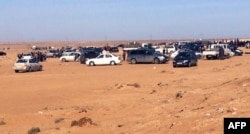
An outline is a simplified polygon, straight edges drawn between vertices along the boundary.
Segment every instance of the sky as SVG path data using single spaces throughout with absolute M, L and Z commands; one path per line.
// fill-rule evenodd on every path
M 236 38 L 250 38 L 250 0 L 170 0 L 83 0 L 0 0 L 0 42 L 11 41 L 91 41 L 95 40 L 99 41 L 118 40 L 156 40 L 181 39 Z

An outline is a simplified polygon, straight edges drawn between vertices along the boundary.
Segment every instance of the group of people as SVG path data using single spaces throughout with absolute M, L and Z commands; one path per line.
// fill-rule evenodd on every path
M 20 59 L 21 59 L 26 55 L 30 55 L 32 59 L 35 59 L 39 62 L 45 61 L 47 59 L 46 55 L 39 51 L 34 51 L 36 52 L 31 52 L 27 54 L 21 53 L 22 54 L 17 54 L 17 58 Z

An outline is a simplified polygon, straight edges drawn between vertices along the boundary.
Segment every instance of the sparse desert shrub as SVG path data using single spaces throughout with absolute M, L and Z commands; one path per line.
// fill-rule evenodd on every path
M 138 83 L 135 83 L 131 84 L 127 84 L 127 86 L 132 86 L 136 88 L 140 88 L 140 85 Z
M 65 119 L 63 118 L 57 118 L 59 119 L 55 119 L 54 123 L 59 123 L 63 121 Z
M 182 98 L 183 96 L 183 94 L 180 90 L 176 95 L 177 100 L 178 98 Z
M 6 123 L 5 122 L 0 120 L 0 125 L 5 125 Z
M 36 127 L 32 127 L 28 132 L 28 134 L 36 134 L 40 132 L 40 128 Z
M 92 119 L 87 117 L 84 117 L 82 118 L 77 121 L 72 121 L 71 123 L 71 127 L 74 126 L 80 126 L 78 127 L 87 126 L 97 126 L 95 125 L 97 124 L 93 123 Z

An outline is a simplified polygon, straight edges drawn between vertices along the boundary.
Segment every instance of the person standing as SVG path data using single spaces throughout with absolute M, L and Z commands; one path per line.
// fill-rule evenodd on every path
M 124 50 L 122 56 L 123 57 L 123 61 L 127 60 L 126 59 L 126 52 Z
M 224 60 L 224 50 L 221 45 L 219 48 L 219 58 L 220 60 Z
M 107 54 L 106 50 L 104 49 L 103 48 L 102 54 L 105 55 Z

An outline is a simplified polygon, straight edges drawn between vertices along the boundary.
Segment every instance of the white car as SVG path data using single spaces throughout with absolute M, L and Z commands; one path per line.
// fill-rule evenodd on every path
M 166 52 L 167 54 L 171 54 L 176 51 L 175 45 L 167 45 L 166 48 Z
M 31 53 L 25 53 L 22 55 L 22 59 L 32 59 L 32 57 L 33 57 Z
M 86 65 L 92 66 L 99 65 L 115 65 L 121 63 L 121 61 L 120 57 L 116 56 L 112 54 L 108 53 L 109 54 L 101 54 L 95 58 L 89 59 L 86 60 Z
M 171 53 L 170 56 L 170 58 L 174 59 L 178 54 L 180 50 L 180 49 L 176 51 Z
M 62 53 L 64 54 L 60 57 L 60 61 L 64 62 L 71 61 L 76 61 L 80 56 L 80 52 L 65 52 L 67 53 Z
M 40 65 L 36 59 L 18 59 L 15 64 L 14 63 L 13 69 L 16 73 L 20 71 L 25 72 L 40 71 L 41 71 L 43 67 L 41 64 Z
M 173 59 L 179 54 L 179 52 L 185 51 L 189 51 L 185 49 L 178 49 L 178 50 L 170 54 L 170 58 Z M 199 60 L 203 55 L 203 54 L 198 52 L 195 52 L 195 54 Z

